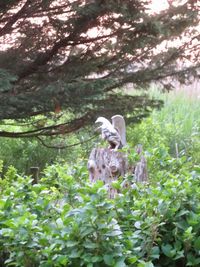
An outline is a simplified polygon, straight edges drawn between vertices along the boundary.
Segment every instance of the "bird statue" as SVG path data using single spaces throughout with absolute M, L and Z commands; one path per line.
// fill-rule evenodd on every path
M 101 135 L 102 139 L 107 141 L 109 144 L 109 148 L 115 150 L 120 149 L 124 146 L 126 145 L 126 135 L 125 122 L 123 116 L 120 115 L 116 115 L 111 118 L 112 122 L 112 125 L 111 122 L 109 120 L 104 117 L 98 117 L 95 123 L 101 123 L 101 124 L 97 129 L 97 130 L 101 130 Z
M 117 130 L 119 134 L 120 134 L 122 147 L 124 147 L 126 144 L 126 128 L 125 121 L 123 117 L 124 116 L 119 115 L 115 115 L 111 118 L 113 127 Z

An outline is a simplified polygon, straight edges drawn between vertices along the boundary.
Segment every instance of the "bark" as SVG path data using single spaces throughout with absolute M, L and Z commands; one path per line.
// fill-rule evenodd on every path
M 98 180 L 102 180 L 108 187 L 109 196 L 112 198 L 117 193 L 115 189 L 111 187 L 112 182 L 116 180 L 121 176 L 124 176 L 127 171 L 128 166 L 126 157 L 124 153 L 116 151 L 106 148 L 94 148 L 91 153 L 89 159 L 88 163 L 89 177 L 91 182 L 94 182 Z
M 137 182 L 147 182 L 148 180 L 147 164 L 146 158 L 142 155 L 141 156 L 140 161 L 137 163 L 135 169 L 134 174 L 136 183 Z
M 98 180 L 102 180 L 106 186 L 107 184 L 109 197 L 112 198 L 117 194 L 117 190 L 112 187 L 112 182 L 116 180 L 120 177 L 124 177 L 126 173 L 133 176 L 133 182 L 147 182 L 148 178 L 147 169 L 147 162 L 144 156 L 142 154 L 139 162 L 135 166 L 131 166 L 128 162 L 127 156 L 125 153 L 106 148 L 94 148 L 90 154 L 88 162 L 89 178 L 92 183 Z

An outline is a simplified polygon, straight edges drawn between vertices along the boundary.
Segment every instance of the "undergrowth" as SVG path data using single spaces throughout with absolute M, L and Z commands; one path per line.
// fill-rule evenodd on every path
M 143 120 L 141 124 L 137 125 L 131 125 L 131 127 L 128 127 L 128 138 L 127 138 L 132 145 L 142 144 L 145 150 L 148 150 L 153 148 L 160 147 L 161 144 L 168 148 L 170 155 L 174 157 L 186 156 L 187 158 L 192 157 L 192 160 L 196 163 L 200 163 L 200 99 L 196 95 L 192 96 L 185 93 L 177 92 L 173 92 L 166 94 L 161 94 L 157 91 L 153 90 L 152 95 L 163 100 L 164 102 L 164 106 L 161 110 L 152 112 L 151 116 Z
M 93 184 L 89 182 L 86 168 L 80 164 L 72 168 L 66 165 L 52 165 L 46 169 L 39 184 L 33 185 L 30 177 L 21 177 L 14 168 L 10 167 L 5 176 L 0 182 L 1 186 L 0 215 L 0 242 L 1 266 L 39 266 L 43 267 L 64 266 L 78 267 L 83 266 L 92 267 L 111 266 L 116 267 L 131 266 L 135 267 L 188 266 L 199 266 L 200 262 L 200 203 L 200 166 L 196 165 L 191 168 L 191 164 L 184 161 L 185 157 L 177 159 L 173 158 L 162 147 L 162 151 L 154 150 L 148 157 L 148 161 L 152 169 L 150 183 L 145 185 L 134 183 L 133 177 L 126 177 L 115 182 L 114 187 L 118 189 L 118 195 L 113 199 L 108 199 L 106 187 L 101 181 Z M 123 188 L 124 179 L 129 183 L 129 187 Z

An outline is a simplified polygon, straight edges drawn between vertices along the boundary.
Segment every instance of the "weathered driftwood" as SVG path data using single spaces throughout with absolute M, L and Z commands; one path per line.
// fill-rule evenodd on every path
M 118 192 L 112 188 L 112 182 L 116 180 L 121 176 L 123 176 L 128 173 L 133 175 L 133 181 L 138 182 L 143 182 L 148 180 L 147 171 L 147 165 L 145 157 L 141 155 L 141 160 L 134 166 L 129 166 L 127 156 L 125 153 L 106 148 L 94 148 L 91 153 L 88 162 L 89 177 L 91 182 L 94 182 L 98 180 L 102 180 L 108 187 L 109 196 L 112 197 Z

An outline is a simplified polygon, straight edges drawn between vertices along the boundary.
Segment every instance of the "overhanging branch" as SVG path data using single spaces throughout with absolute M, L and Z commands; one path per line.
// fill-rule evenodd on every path
M 67 134 L 74 132 L 78 130 L 84 126 L 88 125 L 90 121 L 90 117 L 92 116 L 93 112 L 89 111 L 89 112 L 82 116 L 69 122 L 63 123 L 56 125 L 54 125 L 28 131 L 20 132 L 14 132 L 4 131 L 0 131 L 0 137 L 19 138 L 26 138 L 42 136 L 53 136 Z
M 41 142 L 42 145 L 48 148 L 55 149 L 65 149 L 80 145 L 85 144 L 83 143 L 87 143 L 89 142 L 97 137 L 97 134 L 94 135 L 90 138 L 82 141 L 80 142 L 75 143 L 70 145 L 50 145 L 46 143 L 43 139 L 38 136 L 36 137 L 39 142 Z

